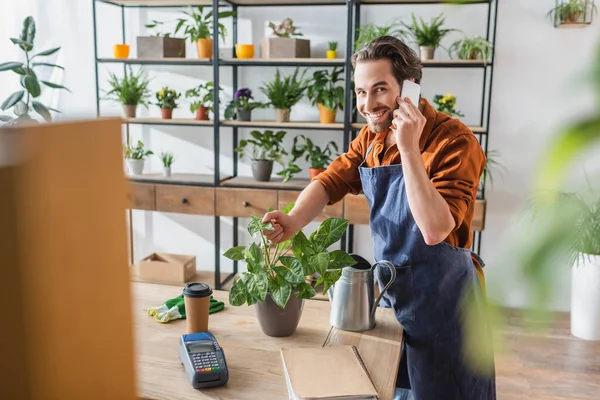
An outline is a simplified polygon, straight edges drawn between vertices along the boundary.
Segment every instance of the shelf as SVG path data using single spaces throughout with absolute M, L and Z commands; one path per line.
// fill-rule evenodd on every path
M 360 4 L 379 4 L 383 5 L 398 4 L 446 4 L 450 3 L 450 0 L 360 0 Z M 457 0 L 457 3 L 460 1 L 462 4 L 456 4 L 457 5 L 482 4 L 486 4 L 491 2 L 491 0 L 461 0 Z
M 302 190 L 310 183 L 310 179 L 295 178 L 283 184 L 283 179 L 278 177 L 271 177 L 271 180 L 267 182 L 263 182 L 257 181 L 252 177 L 237 176 L 221 181 L 221 185 L 225 187 L 238 187 L 264 189 L 267 188 L 271 189 L 292 190 Z
M 139 117 L 135 118 L 126 118 L 124 119 L 127 123 L 132 124 L 160 125 L 197 126 L 202 126 L 211 127 L 214 125 L 212 120 L 197 120 L 190 118 L 182 118 L 164 119 L 156 117 Z
M 240 6 L 268 6 L 272 5 L 287 6 L 293 6 L 316 5 L 346 5 L 347 2 L 344 0 L 230 0 L 230 3 Z
M 212 0 L 96 0 L 100 2 L 116 5 L 118 6 L 133 7 L 178 7 L 191 6 L 202 5 L 206 6 L 208 5 L 212 6 Z M 224 5 L 226 3 L 219 3 Z
M 126 178 L 132 181 L 146 183 L 169 184 L 173 184 L 195 186 L 214 186 L 214 176 L 210 174 L 175 173 L 173 173 L 170 177 L 166 177 L 161 173 L 145 173 L 141 175 L 132 175 L 126 173 Z M 229 178 L 225 174 L 221 179 L 221 180 Z
M 582 28 L 590 26 L 590 23 L 564 23 L 556 26 L 556 28 L 562 29 L 577 28 Z
M 229 59 L 224 59 L 220 60 L 221 65 L 242 66 L 303 66 L 301 65 L 310 66 L 322 66 L 326 67 L 345 66 L 345 60 L 340 58 L 333 59 L 321 58 L 253 58 L 243 59 L 231 58 Z
M 425 68 L 482 68 L 492 64 L 488 61 L 484 60 L 438 60 L 435 59 L 431 60 L 425 60 L 421 62 Z
M 485 128 L 480 126 L 469 126 L 468 128 L 474 133 L 478 134 L 476 133 L 486 134 L 487 132 Z M 352 126 L 352 130 L 358 130 L 362 129 L 365 125 L 364 123 L 353 123 Z
M 221 126 L 242 127 L 259 128 L 257 127 L 266 128 L 295 129 L 331 130 L 344 130 L 344 123 L 323 124 L 319 122 L 308 122 L 296 121 L 286 122 L 264 121 L 247 121 L 225 120 L 221 122 Z
M 113 58 L 99 58 L 96 60 L 100 63 L 120 63 L 129 64 L 152 65 L 201 65 L 208 66 L 212 65 L 212 61 L 210 59 L 186 58 L 144 58 L 140 59 L 136 58 L 119 59 Z

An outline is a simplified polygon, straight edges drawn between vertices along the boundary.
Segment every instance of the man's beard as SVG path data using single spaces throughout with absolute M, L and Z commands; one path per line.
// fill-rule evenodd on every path
M 393 113 L 388 110 L 386 116 L 385 120 L 376 122 L 376 123 L 371 122 L 369 118 L 363 115 L 363 116 L 366 120 L 370 131 L 374 133 L 385 132 L 387 132 L 392 125 L 393 115 Z

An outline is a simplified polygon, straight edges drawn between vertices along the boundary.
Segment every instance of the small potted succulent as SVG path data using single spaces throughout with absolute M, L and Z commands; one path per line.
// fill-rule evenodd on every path
M 447 51 L 452 56 L 453 52 L 459 60 L 481 60 L 488 61 L 493 48 L 491 42 L 477 35 L 473 37 L 469 38 L 465 37 L 454 42 Z
M 451 116 L 460 117 L 465 116 L 461 112 L 456 109 L 457 105 L 455 96 L 449 93 L 442 96 L 438 94 L 434 96 L 433 101 L 435 103 L 437 111 L 443 112 Z
M 311 180 L 320 173 L 326 170 L 326 167 L 332 162 L 333 158 L 339 150 L 337 144 L 333 141 L 330 142 L 323 148 L 314 144 L 312 140 L 303 135 L 299 135 L 294 138 L 292 154 L 295 160 L 304 156 L 306 161 L 309 163 L 309 177 Z M 303 139 L 303 143 L 299 145 L 299 139 Z
M 162 152 L 161 155 L 161 159 L 163 166 L 163 174 L 166 178 L 171 176 L 171 167 L 174 161 L 174 157 L 172 153 L 168 152 Z
M 109 73 L 109 83 L 112 89 L 106 93 L 108 99 L 114 100 L 120 102 L 123 107 L 125 118 L 135 118 L 137 113 L 137 106 L 141 105 L 148 108 L 147 100 L 150 98 L 151 93 L 148 87 L 149 82 L 146 78 L 144 71 L 140 70 L 137 74 L 133 73 L 131 66 L 128 66 L 129 73 L 125 72 L 124 76 L 121 80 L 113 73 Z
M 181 94 L 174 90 L 164 86 L 161 90 L 156 93 L 157 105 L 161 108 L 162 118 L 165 119 L 172 119 L 173 109 L 178 107 L 176 100 L 180 98 Z
M 214 83 L 211 81 L 201 84 L 196 87 L 186 91 L 186 98 L 197 99 L 190 104 L 190 111 L 195 114 L 195 120 L 209 120 L 209 111 L 213 111 L 214 99 Z M 218 89 L 222 91 L 222 88 Z
M 262 132 L 255 130 L 250 132 L 251 138 L 240 140 L 239 146 L 233 150 L 240 154 L 240 159 L 247 156 L 246 152 L 249 145 L 252 146 L 251 158 L 252 162 L 252 170 L 253 176 L 256 181 L 270 181 L 274 163 L 275 160 L 285 168 L 283 157 L 288 154 L 283 147 L 283 139 L 286 135 L 286 131 L 279 131 L 275 133 L 271 130 L 266 130 Z
M 305 69 L 300 77 L 298 76 L 299 70 L 297 66 L 295 71 L 291 76 L 287 76 L 282 79 L 278 68 L 276 72 L 274 81 L 265 83 L 259 88 L 269 100 L 269 105 L 272 105 L 276 111 L 276 122 L 289 122 L 291 109 L 295 105 L 302 99 L 307 88 L 304 78 Z
M 344 87 L 340 85 L 336 86 L 337 82 L 342 80 L 340 76 L 343 72 L 343 68 L 337 67 L 330 72 L 326 70 L 315 71 L 312 78 L 307 85 L 307 97 L 311 100 L 313 105 L 317 105 L 320 113 L 320 122 L 326 124 L 335 122 L 337 109 L 342 110 L 344 106 Z
M 326 53 L 326 58 L 329 59 L 333 59 L 337 58 L 337 47 L 338 43 L 335 41 L 330 41 L 332 42 L 328 42 L 328 49 Z
M 212 59 L 213 55 L 213 25 L 214 21 L 212 9 L 205 14 L 203 11 L 205 6 L 196 6 L 194 11 L 193 7 L 191 12 L 186 11 L 182 12 L 187 16 L 183 18 L 178 18 L 178 22 L 176 26 L 175 33 L 177 34 L 180 29 L 184 27 L 184 32 L 192 43 L 196 44 L 198 59 Z M 224 11 L 218 13 L 217 20 L 233 16 L 237 13 L 234 11 Z M 222 24 L 218 22 L 218 34 L 224 40 L 227 33 L 226 27 Z
M 251 121 L 251 111 L 257 108 L 267 108 L 269 104 L 253 101 L 252 91 L 248 88 L 241 88 L 236 91 L 232 100 L 226 108 L 224 112 L 224 117 L 227 119 L 235 118 L 240 121 Z
M 132 175 L 141 175 L 143 172 L 146 157 L 153 154 L 153 152 L 145 149 L 142 141 L 138 140 L 136 146 L 134 147 L 129 143 L 123 144 L 124 156 L 127 162 L 128 169 Z
M 263 38 L 260 43 L 260 52 L 262 58 L 311 58 L 310 40 L 299 38 L 304 35 L 298 31 L 298 27 L 294 26 L 294 21 L 290 18 L 285 18 L 281 23 L 277 24 L 269 21 L 268 26 L 272 31 L 272 36 Z
M 445 17 L 441 14 L 431 20 L 428 24 L 420 17 L 418 22 L 413 12 L 412 14 L 411 12 L 412 24 L 401 23 L 406 30 L 403 30 L 401 34 L 406 37 L 412 37 L 419 47 L 421 60 L 429 60 L 434 59 L 434 53 L 436 48 L 440 47 L 441 40 L 449 33 L 455 31 L 455 29 L 443 29 L 442 27 L 445 21 Z

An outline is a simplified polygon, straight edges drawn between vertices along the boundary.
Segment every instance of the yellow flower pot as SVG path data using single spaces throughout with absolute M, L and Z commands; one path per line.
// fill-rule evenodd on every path
M 128 58 L 130 50 L 130 46 L 126 44 L 115 44 L 113 47 L 114 58 L 117 59 L 124 59 Z
M 323 106 L 322 104 L 318 104 L 318 108 L 320 113 L 320 122 L 324 124 L 330 124 L 335 122 L 336 114 L 336 110 L 332 110 Z
M 333 59 L 337 58 L 337 51 L 335 50 L 327 50 L 326 54 L 326 58 L 329 59 Z
M 252 58 L 254 57 L 255 47 L 253 44 L 236 44 L 236 54 L 237 58 L 244 59 Z
M 211 39 L 199 39 L 196 43 L 197 51 L 199 60 L 200 59 L 212 59 L 213 44 L 213 40 Z

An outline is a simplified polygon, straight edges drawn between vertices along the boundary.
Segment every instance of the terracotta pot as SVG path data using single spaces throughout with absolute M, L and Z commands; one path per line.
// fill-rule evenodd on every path
M 124 116 L 127 118 L 134 118 L 136 117 L 137 105 L 128 105 L 124 104 L 123 106 Z
M 213 40 L 211 39 L 199 39 L 196 43 L 198 58 L 201 59 L 203 58 L 208 59 L 212 59 L 213 45 Z
M 290 120 L 290 109 L 276 109 L 276 122 L 289 122 Z
M 323 172 L 327 169 L 323 168 L 310 168 L 310 167 L 308 168 L 309 174 L 309 179 L 311 180 L 316 176 L 322 172 Z
M 320 122 L 324 124 L 328 124 L 333 123 L 335 122 L 336 114 L 336 110 L 332 110 L 328 108 L 319 103 L 318 107 L 320 114 Z
M 163 119 L 172 119 L 173 108 L 161 108 L 162 118 Z
M 326 58 L 329 59 L 333 59 L 337 58 L 337 51 L 335 50 L 327 50 L 326 54 Z
M 284 337 L 292 335 L 296 330 L 302 314 L 304 303 L 304 299 L 298 299 L 296 296 L 297 293 L 292 293 L 284 309 L 280 308 L 272 299 L 267 292 L 264 302 L 259 302 L 255 304 L 255 308 L 260 327 L 265 334 L 272 337 Z
M 195 114 L 195 119 L 198 120 L 209 120 L 208 109 L 207 107 L 203 107 L 203 106 L 196 109 Z

